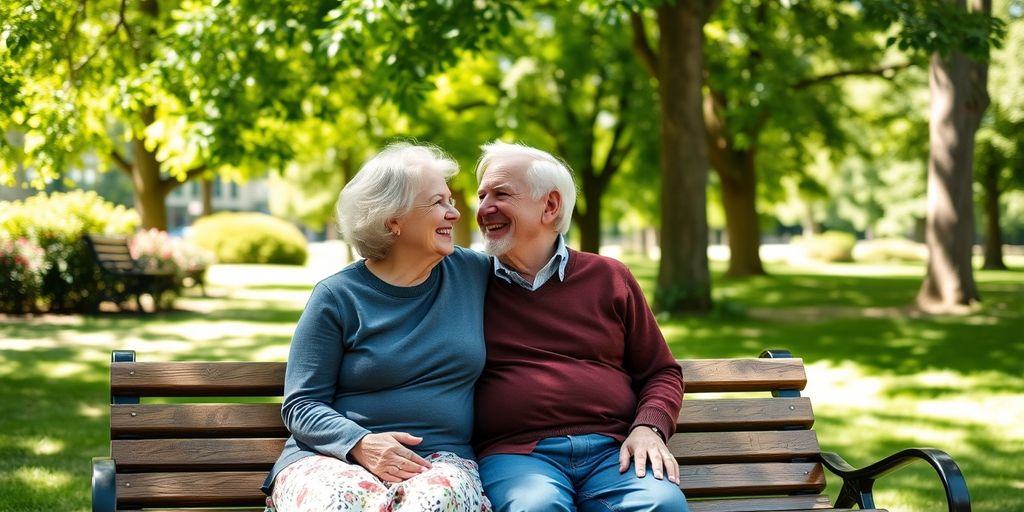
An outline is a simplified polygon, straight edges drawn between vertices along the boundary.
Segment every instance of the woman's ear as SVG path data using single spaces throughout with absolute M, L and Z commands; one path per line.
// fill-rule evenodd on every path
M 387 221 L 386 224 L 387 229 L 391 232 L 392 235 L 396 236 L 400 236 L 400 228 L 399 224 L 398 219 L 392 218 Z

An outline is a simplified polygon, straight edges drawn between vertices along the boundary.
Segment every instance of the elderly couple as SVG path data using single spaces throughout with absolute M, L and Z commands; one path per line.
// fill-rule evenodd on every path
M 479 184 L 477 218 L 489 256 L 453 246 L 452 227 L 461 218 L 446 182 L 459 171 L 456 163 L 436 148 L 403 143 L 392 145 L 366 163 L 340 194 L 337 211 L 342 236 L 364 257 L 316 285 L 294 332 L 288 360 L 282 417 L 292 435 L 267 480 L 268 508 L 279 512 L 340 510 L 349 511 L 684 511 L 688 508 L 678 485 L 680 468 L 666 447 L 680 409 L 682 376 L 635 279 L 620 262 L 567 248 L 563 237 L 569 227 L 577 191 L 570 171 L 560 160 L 543 151 L 520 145 L 497 142 L 485 146 L 476 171 Z

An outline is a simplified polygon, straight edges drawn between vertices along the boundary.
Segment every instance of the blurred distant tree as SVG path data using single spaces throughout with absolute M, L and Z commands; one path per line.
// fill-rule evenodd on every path
M 997 0 L 994 6 L 995 14 L 1009 21 L 1005 45 L 993 53 L 990 83 L 992 104 L 979 129 L 975 157 L 975 175 L 982 187 L 983 192 L 981 200 L 984 219 L 984 269 L 1006 269 L 1003 259 L 1003 243 L 1000 199 L 1005 191 L 1024 189 L 1024 87 L 1024 68 L 1021 60 L 1024 55 L 1024 2 L 1017 0 Z
M 581 189 L 573 218 L 579 233 L 579 248 L 585 251 L 598 253 L 601 243 L 604 197 L 614 177 L 635 154 L 634 149 L 640 139 L 655 136 L 651 124 L 643 122 L 656 108 L 656 101 L 647 76 L 633 56 L 628 32 L 629 16 L 619 11 L 599 9 L 573 3 L 554 3 L 544 8 L 537 8 L 516 25 L 510 39 L 516 43 L 504 45 L 499 57 L 511 63 L 498 85 L 503 93 L 499 115 L 507 123 L 515 123 L 516 129 L 509 129 L 512 137 L 549 149 L 572 167 Z
M 707 84 L 704 106 L 710 161 L 720 180 L 730 254 L 727 276 L 764 274 L 759 252 L 761 235 L 757 199 L 760 194 L 777 195 L 782 176 L 795 175 L 803 194 L 814 194 L 821 186 L 804 174 L 815 158 L 805 153 L 819 147 L 839 154 L 849 143 L 842 121 L 855 114 L 847 104 L 840 81 L 851 77 L 874 76 L 889 78 L 910 64 L 905 59 L 887 63 L 874 31 L 851 6 L 829 0 L 796 2 L 726 0 L 706 28 Z M 758 179 L 763 174 L 770 179 Z

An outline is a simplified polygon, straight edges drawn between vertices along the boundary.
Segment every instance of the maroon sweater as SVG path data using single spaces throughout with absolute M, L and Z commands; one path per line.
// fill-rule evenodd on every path
M 599 433 L 623 441 L 635 425 L 654 425 L 669 437 L 674 431 L 681 403 L 682 375 L 672 355 L 635 279 L 622 263 L 606 257 L 570 250 L 564 281 L 554 277 L 534 292 L 491 275 L 485 309 L 486 365 L 476 387 L 475 445 L 478 457 L 499 453 L 530 453 L 538 441 L 551 436 Z

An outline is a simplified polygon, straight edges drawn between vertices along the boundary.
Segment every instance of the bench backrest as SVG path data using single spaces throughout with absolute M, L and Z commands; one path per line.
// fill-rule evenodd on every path
M 265 499 L 259 489 L 288 436 L 280 416 L 285 364 L 274 362 L 135 362 L 133 352 L 116 352 L 111 367 L 111 455 L 117 466 L 116 485 L 119 507 L 198 506 L 260 506 Z M 809 461 L 821 451 L 812 428 L 813 416 L 809 399 L 798 397 L 807 380 L 801 358 L 681 360 L 687 390 L 676 433 L 668 445 L 681 463 L 681 485 L 690 499 L 693 512 L 828 508 L 828 498 L 820 494 L 826 484 L 821 464 Z M 169 397 L 175 403 L 147 403 L 151 397 Z M 261 396 L 266 403 L 240 403 Z M 743 393 L 741 398 L 728 398 L 728 393 Z M 752 398 L 749 392 L 767 392 Z M 713 398 L 698 397 L 711 392 Z
M 120 275 L 136 273 L 139 269 L 136 262 L 131 256 L 128 243 L 128 237 L 115 235 L 87 234 L 85 238 L 97 263 L 103 271 L 116 275 Z

